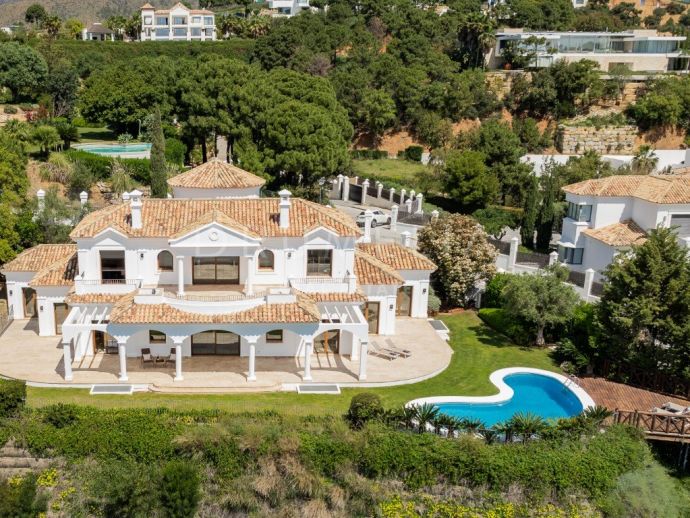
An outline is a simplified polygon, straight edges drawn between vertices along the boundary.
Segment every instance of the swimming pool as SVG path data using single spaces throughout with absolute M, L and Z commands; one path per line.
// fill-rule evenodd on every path
M 89 144 L 76 146 L 78 149 L 99 155 L 138 158 L 148 158 L 150 155 L 151 143 L 136 143 L 127 145 L 121 144 Z
M 429 403 L 433 404 L 443 413 L 456 417 L 479 419 L 488 426 L 507 421 L 518 412 L 535 414 L 547 419 L 554 419 L 573 416 L 581 413 L 583 409 L 594 406 L 594 402 L 586 392 L 567 378 L 561 375 L 537 369 L 523 368 L 511 368 L 495 371 L 489 378 L 499 389 L 499 394 L 486 397 L 438 397 L 424 398 L 412 401 L 407 405 Z

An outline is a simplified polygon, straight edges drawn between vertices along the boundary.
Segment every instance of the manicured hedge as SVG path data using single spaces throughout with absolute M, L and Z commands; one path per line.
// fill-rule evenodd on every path
M 501 308 L 488 307 L 484 307 L 479 310 L 478 314 L 482 321 L 496 331 L 508 337 L 518 344 L 526 344 L 530 342 L 530 333 L 522 323 L 516 321 L 513 317 L 509 316 L 505 310 Z

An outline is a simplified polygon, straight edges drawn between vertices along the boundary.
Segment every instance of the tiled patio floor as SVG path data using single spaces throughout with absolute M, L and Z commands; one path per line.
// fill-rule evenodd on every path
M 206 388 L 212 390 L 245 391 L 280 390 L 283 384 L 302 383 L 303 357 L 280 358 L 256 356 L 256 382 L 247 382 L 248 357 L 183 357 L 183 381 L 174 382 L 174 365 L 170 364 L 164 367 L 143 367 L 138 358 L 128 358 L 127 365 L 129 384 L 150 384 L 154 390 L 202 391 Z M 389 337 L 373 336 L 369 340 L 385 347 L 385 340 L 389 339 L 398 347 L 413 351 L 410 358 L 398 358 L 392 361 L 370 354 L 368 358 L 366 383 L 395 383 L 426 377 L 445 369 L 450 362 L 452 350 L 436 333 L 427 321 L 416 319 L 398 319 L 396 327 L 397 334 Z M 65 384 L 62 348 L 57 337 L 38 337 L 34 321 L 14 321 L 0 339 L 0 375 L 45 383 Z M 346 356 L 327 354 L 314 354 L 312 360 L 312 376 L 314 382 L 343 383 L 358 383 L 359 361 L 352 361 Z M 100 353 L 73 363 L 74 384 L 118 383 L 119 356 Z

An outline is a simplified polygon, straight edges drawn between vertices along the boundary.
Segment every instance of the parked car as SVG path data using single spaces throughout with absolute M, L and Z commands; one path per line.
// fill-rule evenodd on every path
M 379 225 L 389 224 L 391 220 L 390 216 L 382 212 L 381 210 L 376 209 L 371 211 L 373 214 L 372 222 L 371 223 L 371 227 L 374 228 Z M 363 211 L 357 216 L 356 221 L 359 226 L 364 226 L 365 222 L 365 212 Z

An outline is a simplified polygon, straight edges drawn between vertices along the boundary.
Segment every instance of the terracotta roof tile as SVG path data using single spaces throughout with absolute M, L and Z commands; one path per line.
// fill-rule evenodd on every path
M 629 246 L 643 244 L 646 240 L 646 232 L 632 220 L 625 220 L 625 221 L 595 229 L 585 229 L 582 233 L 587 236 L 600 241 L 611 246 Z
M 607 197 L 632 197 L 660 204 L 667 204 L 690 203 L 690 176 L 686 175 L 623 175 L 587 180 L 563 187 L 564 192 L 577 195 Z
M 402 285 L 404 280 L 394 269 L 376 258 L 360 249 L 355 252 L 355 274 L 360 285 Z
M 360 249 L 373 256 L 396 270 L 436 270 L 436 265 L 429 259 L 422 254 L 414 250 L 395 243 L 389 243 L 385 244 L 362 244 L 358 245 Z
M 143 225 L 141 229 L 131 229 L 131 212 L 129 203 L 110 206 L 87 215 L 75 228 L 71 234 L 72 238 L 92 237 L 107 229 L 112 228 L 130 237 L 165 237 L 170 238 L 209 213 L 221 214 L 257 235 L 264 237 L 298 237 L 317 227 L 322 226 L 330 229 L 342 236 L 360 236 L 361 232 L 353 220 L 342 212 L 298 198 L 291 199 L 289 227 L 284 229 L 279 227 L 279 198 L 255 198 L 251 199 L 143 199 L 142 216 Z
M 81 294 L 71 293 L 66 296 L 65 302 L 70 305 L 87 304 L 113 304 L 130 295 L 131 294 L 124 294 L 120 293 L 116 294 L 108 293 L 91 293 Z
M 256 187 L 260 187 L 265 184 L 265 180 L 258 176 L 226 162 L 214 158 L 207 162 L 190 170 L 175 176 L 168 180 L 168 184 L 173 187 L 181 187 L 203 189 L 236 189 Z
M 38 272 L 34 277 L 29 284 L 33 287 L 70 286 L 74 285 L 74 279 L 78 272 L 78 260 L 76 252 L 71 255 L 60 259 L 51 265 Z
M 246 310 L 233 313 L 215 314 L 205 314 L 182 311 L 167 304 L 139 304 L 134 302 L 134 296 L 130 295 L 117 302 L 113 307 L 110 317 L 112 323 L 142 324 L 165 323 L 170 324 L 203 323 L 223 324 L 230 323 L 313 323 L 320 322 L 321 316 L 314 302 L 306 297 L 298 295 L 296 302 L 282 303 L 268 303 Z
M 313 292 L 309 293 L 305 293 L 304 295 L 315 302 L 333 302 L 356 303 L 363 303 L 367 301 L 367 297 L 363 294 L 359 292 L 351 293 L 338 293 L 334 292 L 324 293 L 316 293 Z
M 57 261 L 71 257 L 75 253 L 77 249 L 75 244 L 41 244 L 23 251 L 14 259 L 3 266 L 1 270 L 12 272 L 38 272 L 56 263 Z

